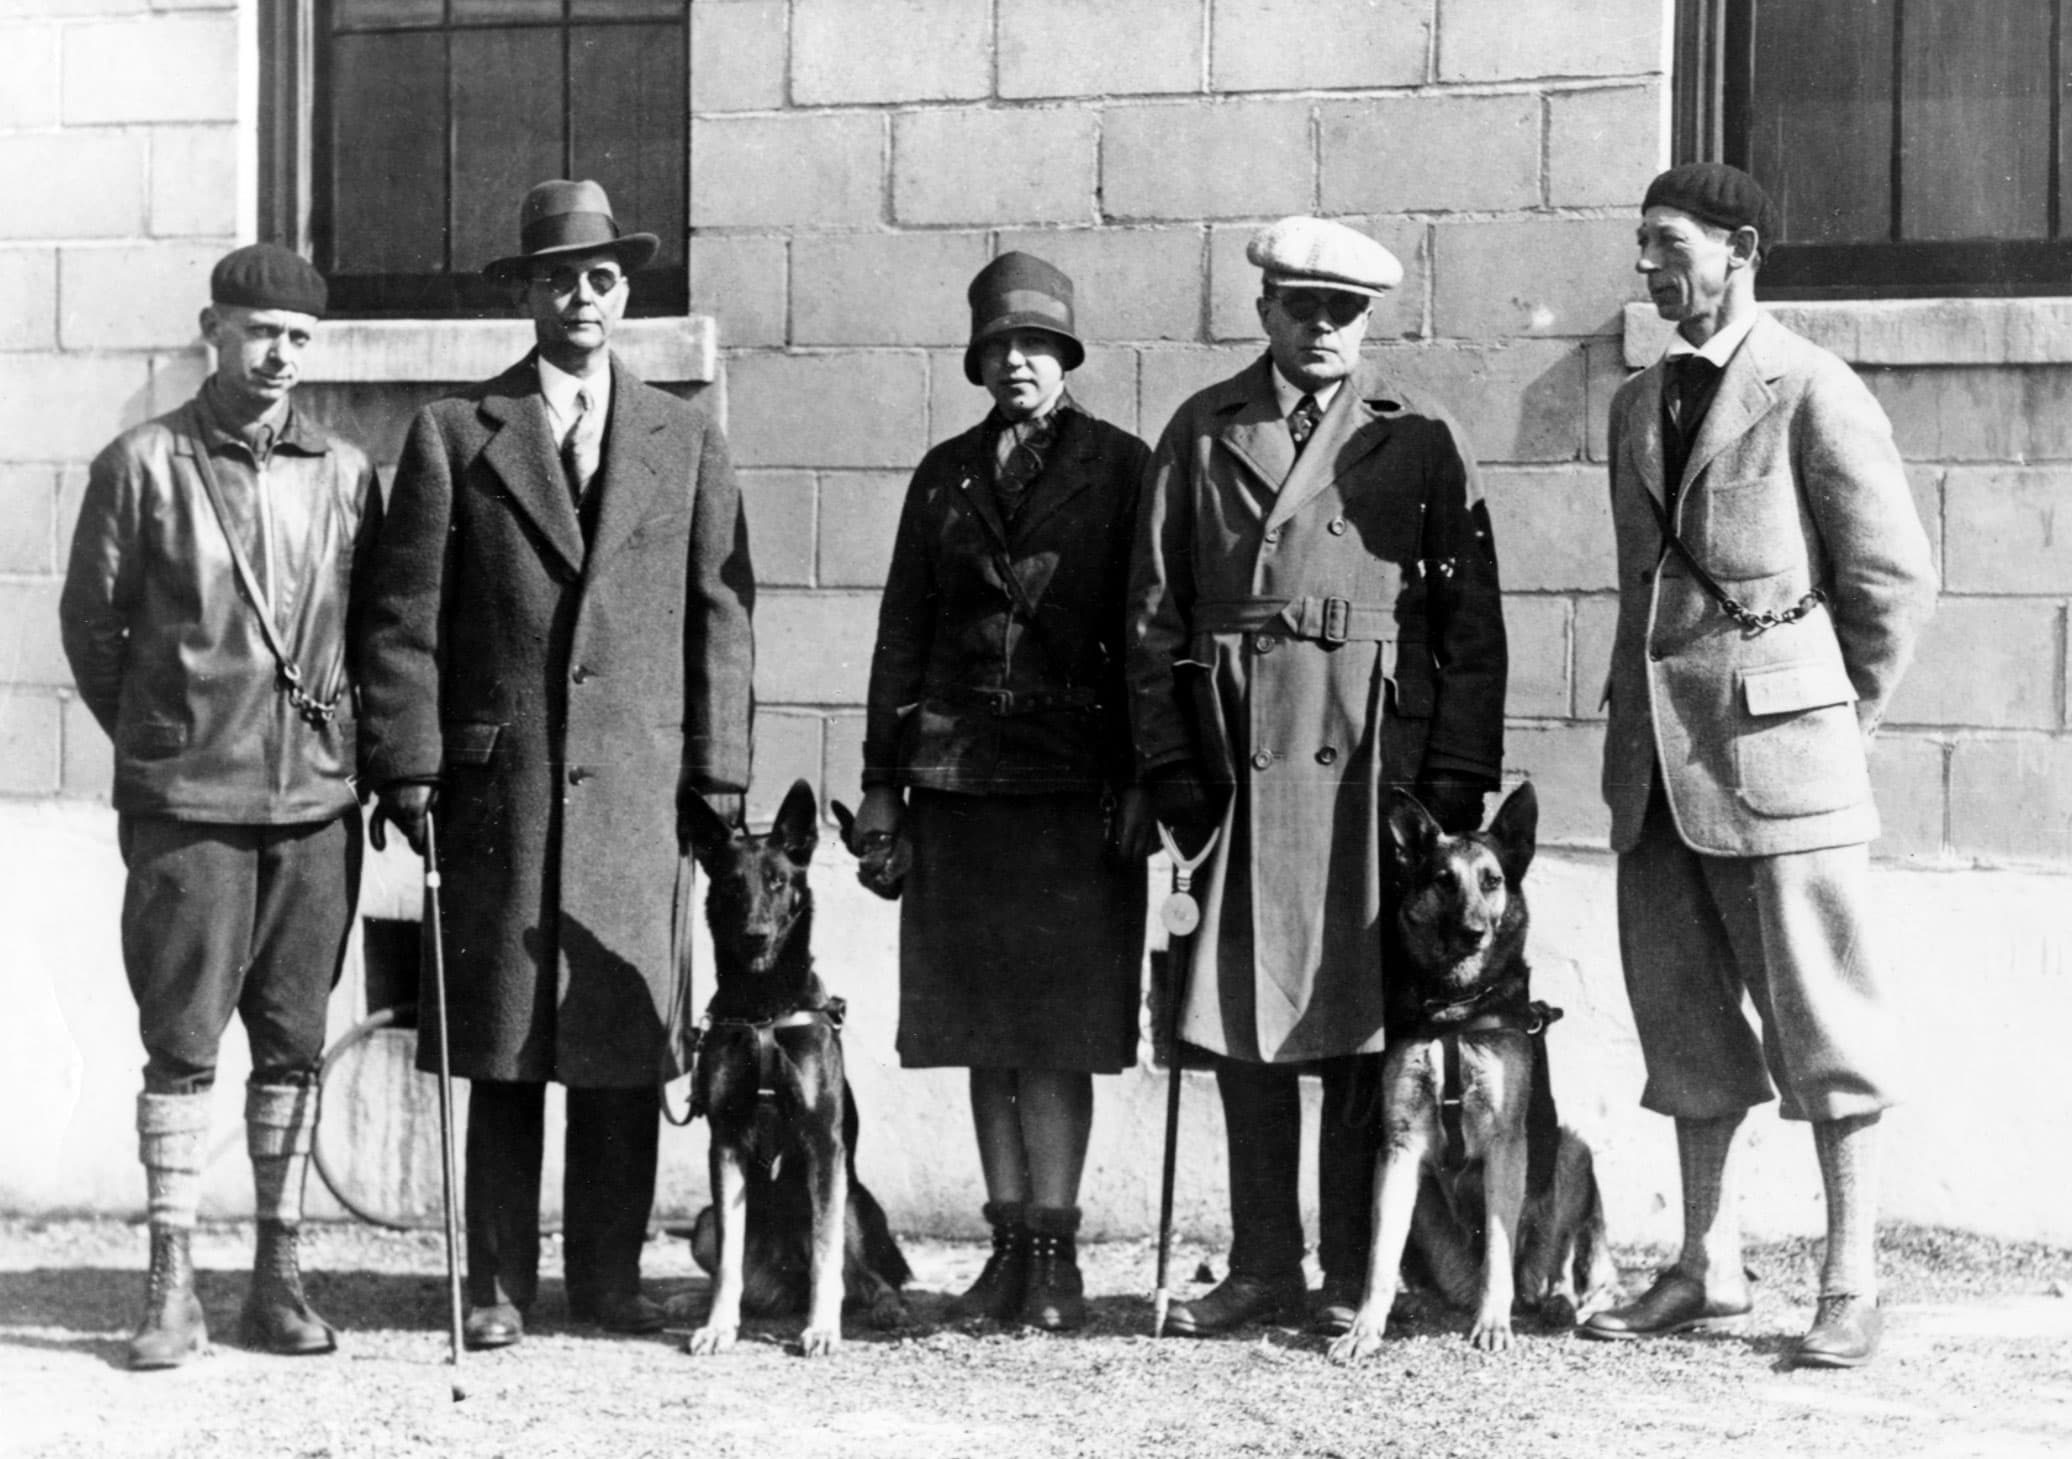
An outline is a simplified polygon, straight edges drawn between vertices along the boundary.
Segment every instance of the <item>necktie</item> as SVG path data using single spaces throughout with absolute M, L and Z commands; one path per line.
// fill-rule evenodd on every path
M 1017 516 L 1030 488 L 1043 469 L 1055 433 L 1058 411 L 1054 409 L 1038 422 L 1010 423 L 1001 433 L 996 443 L 995 493 L 1004 516 L 1011 521 Z
M 1302 451 L 1320 419 L 1321 414 L 1314 395 L 1305 393 L 1286 419 L 1298 456 Z
M 574 419 L 564 439 L 560 454 L 572 497 L 579 502 L 596 470 L 598 462 L 598 441 L 591 419 L 591 397 L 586 389 L 579 389 L 574 400 Z
M 1669 381 L 1672 414 L 1678 429 L 1687 443 L 1695 433 L 1708 389 L 1719 373 L 1719 367 L 1710 360 L 1698 354 L 1689 354 L 1672 361 Z

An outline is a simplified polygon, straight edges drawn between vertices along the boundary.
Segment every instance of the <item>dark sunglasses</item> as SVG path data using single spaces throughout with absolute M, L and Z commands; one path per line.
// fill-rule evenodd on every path
M 555 295 L 568 295 L 576 292 L 579 281 L 587 282 L 593 294 L 600 297 L 610 294 L 624 282 L 626 276 L 614 267 L 599 265 L 583 270 L 565 266 L 531 276 L 534 283 L 545 283 Z
M 1337 290 L 1283 289 L 1270 290 L 1269 296 L 1293 319 L 1305 325 L 1311 322 L 1322 312 L 1334 327 L 1342 328 L 1352 323 L 1368 310 L 1372 301 L 1365 296 Z

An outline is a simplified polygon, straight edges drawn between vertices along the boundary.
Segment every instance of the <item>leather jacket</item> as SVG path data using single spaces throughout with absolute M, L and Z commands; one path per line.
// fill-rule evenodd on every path
M 382 504 L 367 455 L 291 407 L 264 460 L 218 419 L 210 398 L 213 382 L 193 401 L 121 434 L 92 462 L 59 606 L 63 645 L 82 699 L 114 743 L 114 806 L 120 813 L 238 824 L 292 824 L 330 819 L 354 804 L 354 708 L 346 661 L 347 590 L 355 558 L 378 525 Z M 279 638 L 312 699 L 336 705 L 329 721 L 297 712 L 234 564 L 229 537 L 203 480 L 203 452 L 234 514 L 264 498 L 271 504 L 271 550 L 246 554 L 270 586 Z

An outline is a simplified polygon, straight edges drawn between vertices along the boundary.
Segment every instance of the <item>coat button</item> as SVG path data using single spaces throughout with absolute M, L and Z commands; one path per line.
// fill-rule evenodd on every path
M 1274 635 L 1262 632 L 1254 635 L 1253 646 L 1256 652 L 1260 654 L 1270 653 L 1275 647 L 1278 641 Z
M 580 785 L 590 777 L 591 772 L 587 767 L 577 766 L 570 768 L 568 772 L 568 780 L 571 785 Z
M 1328 766 L 1334 763 L 1338 753 L 1335 747 L 1327 745 L 1318 749 L 1315 753 L 1315 760 L 1321 765 Z
M 1661 650 L 1651 647 L 1648 651 L 1648 657 L 1651 662 L 1661 662 L 1664 656 Z
M 1263 540 L 1269 546 L 1277 545 L 1281 537 L 1281 530 L 1277 528 L 1265 531 Z
M 591 677 L 593 672 L 586 665 L 576 664 L 571 671 L 571 678 L 574 683 L 579 685 L 584 683 Z
M 1644 586 L 1650 583 L 1653 577 L 1653 573 L 1652 569 L 1642 569 L 1638 575 L 1638 582 Z
M 1333 535 L 1343 535 L 1347 529 L 1347 523 L 1342 516 L 1331 519 L 1327 526 L 1328 531 Z
M 1251 763 L 1256 770 L 1264 771 L 1269 768 L 1274 758 L 1273 752 L 1266 749 L 1259 749 L 1251 758 Z

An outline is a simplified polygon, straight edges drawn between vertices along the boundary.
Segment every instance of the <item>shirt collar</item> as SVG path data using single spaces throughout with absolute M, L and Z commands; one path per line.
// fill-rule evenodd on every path
M 1041 414 L 1019 422 L 1010 422 L 995 406 L 989 413 L 984 424 L 989 433 L 1000 433 L 1018 425 L 1030 430 L 1040 427 L 1062 424 L 1066 413 L 1075 411 L 1083 413 L 1083 408 L 1072 396 L 1068 387 L 1062 387 L 1048 409 Z
M 543 355 L 536 358 L 542 391 L 550 414 L 557 424 L 573 421 L 575 413 L 575 397 L 579 389 L 587 391 L 591 398 L 592 410 L 602 418 L 608 413 L 612 391 L 612 371 L 608 366 L 593 376 L 579 377 L 554 366 Z
M 1663 354 L 1664 361 L 1697 354 L 1722 370 L 1752 329 L 1758 316 L 1756 311 L 1752 311 L 1740 320 L 1717 331 L 1701 346 L 1693 346 L 1677 331 L 1672 331 L 1670 342 Z
M 1281 418 L 1286 418 L 1298 405 L 1305 394 L 1313 394 L 1320 417 L 1327 410 L 1344 383 L 1343 378 L 1315 391 L 1306 391 L 1287 380 L 1276 363 L 1270 370 Z
M 211 374 L 194 400 L 195 410 L 204 446 L 212 452 L 234 445 L 241 447 L 256 460 L 262 461 L 283 445 L 305 454 L 322 454 L 327 448 L 327 443 L 294 407 L 292 397 L 277 404 L 256 421 L 240 425 L 234 425 L 221 397 L 221 387 Z

